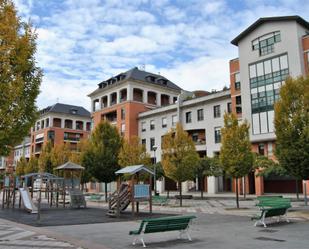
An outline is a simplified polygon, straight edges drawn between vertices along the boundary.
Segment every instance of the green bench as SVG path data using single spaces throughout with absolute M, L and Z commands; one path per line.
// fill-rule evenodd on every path
M 90 195 L 89 200 L 90 201 L 94 202 L 98 202 L 102 200 L 102 195 L 95 194 L 91 194 L 93 195 Z
M 134 230 L 129 232 L 129 235 L 133 235 L 134 236 L 133 243 L 131 244 L 135 245 L 137 240 L 139 239 L 144 247 L 146 247 L 143 236 L 146 234 L 162 232 L 174 231 L 178 231 L 180 232 L 178 238 L 182 238 L 180 237 L 185 233 L 187 237 L 190 242 L 192 240 L 189 234 L 189 229 L 193 219 L 197 217 L 195 216 L 172 216 L 170 217 L 143 219 L 138 230 Z
M 291 207 L 291 203 L 290 199 L 280 197 L 276 196 L 277 197 L 260 198 L 258 199 L 258 203 L 256 204 L 260 209 L 261 213 L 258 215 L 251 218 L 257 220 L 254 225 L 257 226 L 257 224 L 261 224 L 265 227 L 267 227 L 265 221 L 266 218 L 277 217 L 278 217 L 277 221 L 279 222 L 280 221 L 280 217 L 285 217 L 286 221 L 289 222 L 287 218 L 287 212 L 290 207 Z
M 168 203 L 168 198 L 165 196 L 153 196 L 152 199 L 152 204 L 157 205 L 155 204 L 159 205 L 164 206 L 162 205 L 167 205 Z

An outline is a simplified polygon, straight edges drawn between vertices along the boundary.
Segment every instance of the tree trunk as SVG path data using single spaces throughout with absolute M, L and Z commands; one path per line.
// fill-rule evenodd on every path
M 107 195 L 107 183 L 105 181 L 105 202 L 109 201 L 108 200 Z
M 203 183 L 203 175 L 200 179 L 200 187 L 201 195 L 201 199 L 203 199 L 203 190 L 204 192 Z
M 238 178 L 236 178 L 236 202 L 237 210 L 239 207 L 239 197 L 238 182 Z
M 304 184 L 303 188 L 304 198 L 305 206 L 309 205 L 308 204 L 307 191 L 306 181 L 304 181 L 304 183 L 302 184 Z
M 299 186 L 299 181 L 300 180 L 296 179 L 296 196 L 298 201 L 299 199 L 299 189 L 298 184 Z
M 243 190 L 244 200 L 246 200 L 246 176 L 244 176 L 243 185 Z
M 179 184 L 179 191 L 180 203 L 180 207 L 182 207 L 182 186 L 181 182 L 177 183 Z

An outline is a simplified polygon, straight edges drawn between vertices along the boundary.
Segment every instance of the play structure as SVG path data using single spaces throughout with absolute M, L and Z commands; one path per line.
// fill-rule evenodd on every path
M 48 173 L 31 173 L 18 177 L 11 175 L 4 178 L 2 201 L 2 208 L 15 208 L 16 204 L 16 200 L 18 200 L 18 206 L 20 209 L 22 205 L 31 214 L 37 213 L 39 218 L 41 206 L 41 201 L 44 197 L 45 201 L 44 205 L 50 207 L 57 207 L 62 206 L 64 209 L 69 202 L 71 208 L 75 208 L 86 207 L 86 202 L 83 194 L 80 190 L 80 182 L 81 172 L 84 168 L 79 165 L 68 162 L 65 164 L 57 167 L 57 171 L 61 173 L 65 177 L 60 177 L 56 175 Z M 37 201 L 35 206 L 33 200 Z M 69 194 L 70 199 L 66 198 Z
M 119 217 L 122 212 L 126 210 L 131 203 L 132 211 L 132 216 L 139 212 L 139 202 L 149 202 L 149 212 L 152 213 L 152 177 L 154 173 L 149 169 L 143 165 L 136 165 L 134 166 L 128 166 L 115 172 L 118 177 L 117 186 L 118 184 L 118 189 L 114 193 L 110 195 L 109 202 L 109 209 L 107 215 L 111 217 Z M 145 179 L 145 174 L 149 176 L 147 184 L 141 183 L 141 179 Z M 122 182 L 123 178 L 129 179 L 125 182 Z

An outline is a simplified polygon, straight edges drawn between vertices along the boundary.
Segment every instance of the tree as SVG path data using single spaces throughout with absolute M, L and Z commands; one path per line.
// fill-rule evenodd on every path
M 300 77 L 296 79 L 288 78 L 283 86 L 281 87 L 279 100 L 276 102 L 274 107 L 275 111 L 275 118 L 274 122 L 275 126 L 275 133 L 277 138 L 276 143 L 275 155 L 283 168 L 298 180 L 309 180 L 309 78 Z
M 97 125 L 90 138 L 90 145 L 83 158 L 82 165 L 88 168 L 92 176 L 99 181 L 105 183 L 105 199 L 107 202 L 107 183 L 114 181 L 116 177 L 115 173 L 119 168 L 118 159 L 118 155 L 122 145 L 122 139 L 116 127 L 112 126 L 108 121 L 104 121 Z
M 180 124 L 177 124 L 176 129 L 173 129 L 166 134 L 163 139 L 162 150 L 162 161 L 161 161 L 164 171 L 165 175 L 178 183 L 179 187 L 180 202 L 180 206 L 182 206 L 182 188 L 181 183 L 185 181 L 194 179 L 196 170 L 199 160 L 199 156 L 196 151 L 195 146 L 190 136 L 185 132 Z
M 231 176 L 236 179 L 236 204 L 238 209 L 239 207 L 238 179 L 247 175 L 252 169 L 253 159 L 253 155 L 251 151 L 251 144 L 249 138 L 249 124 L 245 121 L 239 125 L 237 117 L 235 114 L 227 114 L 227 112 L 224 116 L 224 128 L 221 129 L 222 137 L 222 144 L 220 154 L 220 158 L 221 164 L 224 170 Z
M 222 167 L 220 166 L 220 162 L 218 157 L 216 156 L 211 158 L 206 156 L 204 156 L 204 157 L 200 159 L 199 163 L 196 169 L 196 174 L 199 180 L 200 185 L 201 197 L 202 198 L 203 198 L 204 186 L 203 181 L 204 183 L 204 177 L 207 176 L 217 176 L 215 177 L 222 175 Z
M 24 172 L 25 174 L 34 173 L 38 172 L 39 169 L 38 164 L 38 160 L 35 156 L 31 156 L 27 165 L 25 168 Z
M 53 166 L 52 155 L 53 147 L 51 143 L 52 142 L 48 142 L 43 148 L 38 161 L 39 168 L 40 172 L 44 172 L 53 173 L 54 165 Z
M 12 147 L 21 141 L 28 134 L 30 129 L 37 117 L 37 109 L 35 103 L 37 97 L 39 93 L 39 89 L 42 77 L 42 73 L 41 69 L 37 67 L 34 55 L 36 51 L 36 43 L 37 35 L 29 22 L 24 24 L 18 16 L 14 5 L 11 0 L 0 0 L 0 91 L 0 155 L 8 155 Z
M 53 167 L 53 169 L 69 161 L 71 157 L 72 153 L 72 151 L 69 144 L 65 143 L 65 144 L 56 145 L 52 148 L 51 153 L 51 159 Z
M 27 167 L 28 163 L 25 157 L 21 157 L 19 161 L 17 163 L 16 168 L 16 172 L 15 172 L 17 176 L 21 176 L 25 174 L 25 168 Z
M 123 167 L 133 165 L 137 165 L 142 164 L 146 166 L 150 166 L 151 164 L 151 158 L 144 145 L 140 143 L 140 139 L 136 136 L 134 136 L 129 140 L 131 141 L 125 140 L 124 140 L 123 144 L 119 153 L 119 157 L 118 161 L 120 166 Z

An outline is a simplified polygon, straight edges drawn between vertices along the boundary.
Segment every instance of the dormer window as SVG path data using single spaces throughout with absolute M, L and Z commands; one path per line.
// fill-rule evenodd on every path
M 167 85 L 167 80 L 162 78 L 157 81 L 161 84 L 166 85 Z
M 73 115 L 77 114 L 77 110 L 75 109 L 71 109 L 70 113 L 71 111 L 71 115 L 72 113 Z
M 147 80 L 151 82 L 155 82 L 156 78 L 153 76 L 150 75 L 146 77 Z
M 261 56 L 269 54 L 273 52 L 274 52 L 274 44 L 281 41 L 281 38 L 280 31 L 276 31 L 262 36 L 252 41 L 252 50 L 259 50 L 259 55 Z

